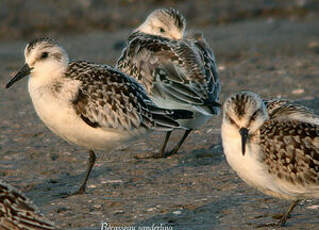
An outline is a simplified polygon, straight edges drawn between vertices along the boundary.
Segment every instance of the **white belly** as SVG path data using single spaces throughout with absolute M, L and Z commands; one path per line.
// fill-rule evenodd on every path
M 241 148 L 241 138 L 239 132 L 235 129 L 230 126 L 223 124 L 221 130 L 224 153 L 226 157 L 228 163 L 238 175 L 242 179 L 248 184 L 256 188 L 262 192 L 268 195 L 274 196 L 280 198 L 289 199 L 293 199 L 307 197 L 307 188 L 302 186 L 289 183 L 283 180 L 278 178 L 274 175 L 270 174 L 267 169 L 267 166 L 262 164 L 258 159 L 260 156 L 260 151 L 259 146 L 254 144 L 246 146 L 246 152 L 244 156 L 242 155 Z
M 146 129 L 138 129 L 131 132 L 114 129 L 110 129 L 94 128 L 86 124 L 75 112 L 71 103 L 64 99 L 62 100 L 45 90 L 37 89 L 31 89 L 29 84 L 29 90 L 32 101 L 36 111 L 41 120 L 46 124 L 49 129 L 57 135 L 69 142 L 90 149 L 110 150 L 134 140 L 140 136 L 146 133 Z M 69 95 L 65 95 L 66 99 Z

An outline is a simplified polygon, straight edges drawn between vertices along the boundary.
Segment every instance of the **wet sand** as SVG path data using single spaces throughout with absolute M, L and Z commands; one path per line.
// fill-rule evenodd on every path
M 164 138 L 164 133 L 154 133 L 144 140 L 140 140 L 128 147 L 123 147 L 110 153 L 99 152 L 99 158 L 88 183 L 88 194 L 66 198 L 59 196 L 63 192 L 75 190 L 81 181 L 86 165 L 88 154 L 87 150 L 70 145 L 50 132 L 36 115 L 27 91 L 27 81 L 23 80 L 9 90 L 3 88 L 12 75 L 23 63 L 23 48 L 28 40 L 22 39 L 0 42 L 0 131 L 0 173 L 2 178 L 24 191 L 41 209 L 48 217 L 62 227 L 69 229 L 101 229 L 101 222 L 106 222 L 114 226 L 160 226 L 160 224 L 172 226 L 174 230 L 241 229 L 254 229 L 261 224 L 275 222 L 271 215 L 284 211 L 288 206 L 288 202 L 263 195 L 240 180 L 227 164 L 222 151 L 220 135 L 221 116 L 208 122 L 203 128 L 193 133 L 183 146 L 179 154 L 166 159 L 137 160 L 133 157 L 140 153 L 153 153 L 159 150 L 159 141 Z M 251 90 L 265 97 L 278 96 L 293 99 L 312 108 L 319 114 L 319 16 L 313 15 L 302 19 L 292 17 L 278 18 L 270 17 L 256 18 L 223 24 L 208 24 L 197 29 L 202 30 L 215 53 L 219 67 L 219 73 L 222 84 L 222 101 L 232 93 L 241 90 Z M 85 34 L 57 34 L 56 38 L 68 51 L 72 60 L 84 59 L 101 63 L 113 64 L 121 51 L 117 47 L 129 33 L 130 29 L 126 28 L 113 31 L 95 30 Z M 319 229 L 318 211 L 319 207 L 319 200 L 306 200 L 294 210 L 286 228 L 258 228 L 262 230 L 271 229 Z M 170 146 L 180 139 L 182 132 L 173 132 Z

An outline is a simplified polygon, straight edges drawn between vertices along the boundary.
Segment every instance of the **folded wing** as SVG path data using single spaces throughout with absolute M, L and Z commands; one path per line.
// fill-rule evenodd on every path
M 140 33 L 136 33 L 131 39 L 127 47 L 123 52 L 117 64 L 118 68 L 131 75 L 137 80 L 143 84 L 151 97 L 158 97 L 197 106 L 205 106 L 209 107 L 217 106 L 218 102 L 218 98 L 220 87 L 216 82 L 218 78 L 216 70 L 215 71 L 216 78 L 212 77 L 214 74 L 210 75 L 206 69 L 202 62 L 204 58 L 198 49 L 194 49 L 194 45 L 186 41 L 176 41 Z
M 185 111 L 177 111 L 161 109 L 154 105 L 151 100 L 147 95 L 144 89 L 133 79 L 113 68 L 106 65 L 98 65 L 85 62 L 77 62 L 71 64 L 67 75 L 80 81 L 80 87 L 77 95 L 72 102 L 75 110 L 82 120 L 92 127 L 96 128 L 109 129 L 125 130 L 129 131 L 143 127 L 150 129 L 164 130 L 164 131 L 179 127 L 178 123 L 173 120 Z M 192 116 L 192 114 L 186 112 L 186 116 Z M 72 71 L 78 71 L 77 74 L 72 74 Z
M 266 122 L 260 130 L 260 144 L 264 154 L 261 160 L 265 162 L 268 168 L 268 172 L 273 174 L 276 177 L 287 180 L 287 181 L 305 186 L 319 185 L 319 126 L 314 124 L 304 122 L 296 120 L 290 120 L 282 121 L 274 119 Z

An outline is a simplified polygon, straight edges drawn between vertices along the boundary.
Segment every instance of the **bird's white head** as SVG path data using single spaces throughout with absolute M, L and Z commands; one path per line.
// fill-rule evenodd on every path
M 16 82 L 26 76 L 31 75 L 32 78 L 38 78 L 38 80 L 46 81 L 51 80 L 45 78 L 55 78 L 60 76 L 64 73 L 67 68 L 69 61 L 68 55 L 62 47 L 61 47 L 51 39 L 47 38 L 40 38 L 32 41 L 27 44 L 24 50 L 25 64 L 10 82 L 7 84 L 6 88 L 8 88 Z
M 153 11 L 146 19 L 135 31 L 143 32 L 144 33 L 163 37 L 175 40 L 179 40 L 183 38 L 186 25 L 186 21 L 184 17 L 178 10 L 171 8 L 158 9 Z
M 262 99 L 256 94 L 252 92 L 246 91 L 235 94 L 226 99 L 223 108 L 223 125 L 227 125 L 233 128 L 239 132 L 242 138 L 242 153 L 245 154 L 245 146 L 247 139 L 257 131 L 268 119 L 268 115 L 265 104 Z

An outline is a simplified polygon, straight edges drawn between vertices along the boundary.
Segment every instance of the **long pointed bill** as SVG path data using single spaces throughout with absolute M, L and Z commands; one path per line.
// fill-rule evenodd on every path
M 7 83 L 6 88 L 7 88 L 11 87 L 14 83 L 29 75 L 32 69 L 33 68 L 30 68 L 28 64 L 25 64 L 13 78 Z
M 239 131 L 240 134 L 241 136 L 242 153 L 244 157 L 245 154 L 246 146 L 246 144 L 248 137 L 249 130 L 246 128 L 241 128 Z

